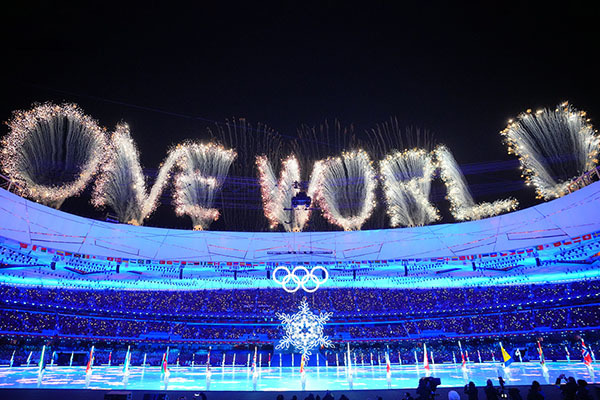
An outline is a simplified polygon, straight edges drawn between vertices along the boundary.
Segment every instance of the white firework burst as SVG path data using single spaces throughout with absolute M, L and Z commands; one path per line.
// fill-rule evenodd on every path
M 375 199 L 375 189 L 377 185 L 376 174 L 369 156 L 363 149 L 350 152 L 344 152 L 341 157 L 329 158 L 315 163 L 313 175 L 317 180 L 317 196 L 325 218 L 331 223 L 341 227 L 345 230 L 359 230 L 364 223 L 371 215 L 376 204 Z
M 510 199 L 497 200 L 493 202 L 484 202 L 476 204 L 469 190 L 464 176 L 450 151 L 444 146 L 440 144 L 434 151 L 440 170 L 440 174 L 447 190 L 447 198 L 450 202 L 450 210 L 455 219 L 459 220 L 477 220 L 513 210 L 519 205 L 516 199 Z
M 172 170 L 178 158 L 181 154 L 181 147 L 176 147 L 170 151 L 166 159 L 161 166 L 156 181 L 148 194 L 139 158 L 139 152 L 132 138 L 127 124 L 118 124 L 111 138 L 105 160 L 102 165 L 100 175 L 95 184 L 92 196 L 92 204 L 97 207 L 108 206 L 115 212 L 119 221 L 141 226 L 146 218 L 157 208 L 158 198 L 168 182 Z
M 265 156 L 257 156 L 256 163 L 258 168 L 264 214 L 269 221 L 271 230 L 281 224 L 287 232 L 293 231 L 296 232 L 301 231 L 310 217 L 311 207 L 292 207 L 292 198 L 299 193 L 300 189 L 299 184 L 301 181 L 301 173 L 299 163 L 295 156 L 291 155 L 287 159 L 283 160 L 280 172 L 279 180 L 277 180 L 276 175 L 267 157 Z M 307 192 L 307 195 L 312 198 L 315 194 L 316 188 L 315 179 L 311 178 Z
M 501 133 L 508 148 L 509 154 L 515 154 L 519 159 L 523 175 L 528 185 L 532 184 L 535 188 L 539 198 L 550 199 L 560 197 L 568 193 L 568 187 L 573 179 L 594 168 L 598 163 L 598 155 L 600 148 L 600 138 L 586 117 L 586 113 L 577 110 L 566 102 L 559 105 L 555 110 L 541 109 L 534 113 L 530 110 L 520 114 L 515 120 L 510 120 L 508 125 Z
M 22 187 L 25 195 L 41 203 L 57 208 L 61 206 L 65 199 L 79 194 L 87 185 L 99 166 L 106 147 L 106 134 L 96 121 L 86 115 L 74 104 L 55 105 L 49 102 L 35 107 L 31 110 L 15 112 L 12 119 L 8 124 L 10 131 L 2 141 L 1 163 L 4 170 L 10 178 Z
M 222 185 L 227 175 L 229 169 L 236 155 L 234 151 L 213 143 L 206 144 L 198 143 L 187 143 L 180 147 L 181 154 L 177 162 L 179 171 L 175 177 L 175 183 L 174 202 L 177 215 L 190 215 L 195 230 L 204 230 L 214 221 L 218 219 L 220 214 L 218 210 L 214 208 L 215 197 Z
M 440 219 L 439 211 L 429 200 L 431 183 L 435 170 L 431 155 L 423 149 L 413 149 L 402 152 L 397 151 L 389 155 L 379 163 L 387 203 L 391 226 L 395 227 L 400 225 L 412 227 L 425 225 Z

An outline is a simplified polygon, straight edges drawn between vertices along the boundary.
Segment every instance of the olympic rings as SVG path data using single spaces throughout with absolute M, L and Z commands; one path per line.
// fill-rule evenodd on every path
M 285 266 L 280 266 L 275 269 L 272 274 L 274 281 L 282 286 L 285 291 L 292 294 L 301 288 L 308 293 L 314 293 L 319 287 L 319 286 L 327 281 L 329 277 L 327 269 L 322 266 L 318 265 L 314 267 L 309 271 L 306 267 L 300 265 L 296 267 L 291 271 Z M 277 277 L 277 272 L 281 270 L 287 273 L 280 281 Z M 321 270 L 323 274 L 323 278 L 319 279 L 315 274 L 315 270 Z M 305 285 L 310 281 L 314 283 L 314 288 L 308 287 Z M 299 270 L 305 272 L 301 277 L 296 274 Z M 289 288 L 287 284 L 291 282 L 295 285 L 293 288 Z

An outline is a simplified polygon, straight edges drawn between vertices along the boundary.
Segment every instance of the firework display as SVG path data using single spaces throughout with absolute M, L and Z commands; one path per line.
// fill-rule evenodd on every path
M 397 119 L 391 119 L 366 132 L 366 141 L 361 145 L 352 125 L 344 126 L 338 121 L 313 126 L 301 125 L 293 141 L 284 142 L 282 135 L 262 124 L 253 127 L 244 119 L 233 119 L 208 129 L 210 143 L 184 142 L 173 147 L 161 165 L 152 187 L 148 188 L 140 162 L 140 156 L 127 124 L 118 124 L 109 141 L 101 127 L 75 105 L 46 103 L 25 111 L 17 111 L 9 123 L 9 133 L 2 139 L 1 164 L 12 185 L 21 194 L 58 209 L 66 199 L 81 193 L 99 171 L 92 195 L 92 205 L 112 209 L 120 222 L 140 225 L 154 212 L 167 185 L 173 184 L 172 194 L 176 215 L 190 215 L 194 229 L 207 229 L 212 222 L 222 217 L 219 208 L 225 208 L 229 221 L 223 223 L 241 230 L 264 230 L 266 222 L 272 228 L 290 232 L 306 230 L 329 230 L 332 225 L 347 230 L 359 230 L 365 225 L 382 227 L 387 213 L 390 226 L 422 226 L 440 220 L 440 212 L 430 200 L 432 184 L 438 170 L 446 190 L 452 215 L 457 221 L 481 219 L 516 209 L 518 202 L 512 198 L 476 204 L 464 176 L 450 150 L 441 144 L 434 151 L 432 137 L 427 131 L 401 128 Z M 600 138 L 583 112 L 565 102 L 553 110 L 544 109 L 522 113 L 501 132 L 510 154 L 517 154 L 526 183 L 535 187 L 539 198 L 550 199 L 562 196 L 577 186 L 589 184 L 591 171 L 597 166 L 600 149 Z M 292 155 L 280 162 L 279 172 L 272 164 L 285 151 Z M 262 207 L 251 204 L 260 194 Z M 379 160 L 376 173 L 371 157 Z M 237 154 L 233 148 L 243 149 L 239 160 Z M 385 205 L 376 209 L 377 199 Z
M 514 120 L 510 120 L 508 126 L 501 133 L 508 148 L 509 154 L 514 154 L 519 158 L 523 176 L 528 184 L 532 184 L 535 188 L 539 198 L 549 199 L 560 197 L 568 193 L 568 188 L 574 178 L 578 177 L 598 164 L 598 155 L 600 148 L 600 138 L 586 117 L 586 113 L 577 110 L 566 102 L 561 104 L 553 110 L 541 109 L 534 113 L 529 109 Z
M 112 136 L 106 154 L 106 159 L 102 164 L 99 178 L 96 180 L 92 197 L 92 204 L 97 207 L 108 206 L 115 212 L 119 222 L 141 225 L 146 218 L 155 210 L 159 197 L 170 178 L 170 174 L 181 151 L 179 146 L 170 151 L 167 158 L 160 168 L 157 178 L 151 190 L 147 193 L 145 180 L 140 163 L 138 150 L 130 134 L 129 127 L 125 124 L 119 124 Z
M 230 167 L 237 154 L 234 151 L 213 143 L 206 144 L 200 143 L 187 143 L 181 146 L 181 155 L 178 159 L 177 164 L 178 172 L 174 179 L 174 202 L 177 215 L 190 215 L 195 230 L 204 230 L 214 221 L 218 219 L 220 214 L 218 210 L 214 208 L 215 196 L 222 185 Z
M 281 224 L 286 231 L 299 231 L 302 227 L 299 223 L 297 212 L 291 208 L 292 199 L 298 192 L 298 184 L 301 180 L 300 175 L 300 168 L 297 159 L 293 156 L 288 157 L 282 164 L 279 181 L 277 179 L 274 171 L 266 156 L 260 156 L 256 158 L 259 174 L 259 181 L 261 188 L 261 194 L 263 202 L 263 209 L 272 229 Z
M 340 226 L 345 230 L 358 230 L 370 216 L 375 206 L 375 189 L 377 185 L 376 176 L 370 157 L 364 150 L 343 153 L 341 157 L 329 158 L 314 167 L 321 169 L 318 173 L 318 185 L 317 196 L 325 218 L 334 225 Z
M 263 210 L 259 207 L 246 207 L 240 197 L 240 193 L 251 191 L 248 196 L 254 200 L 262 194 L 255 191 L 256 186 L 247 184 L 250 180 L 246 177 L 259 175 L 259 167 L 256 163 L 256 156 L 263 155 L 270 160 L 279 160 L 284 152 L 282 136 L 265 124 L 259 123 L 253 125 L 244 118 L 231 118 L 222 123 L 217 123 L 207 129 L 211 138 L 226 147 L 240 150 L 229 171 L 229 177 L 221 189 L 219 196 L 222 202 L 227 205 L 227 212 L 223 213 L 221 217 L 226 225 L 232 225 L 241 230 L 265 230 L 273 223 L 264 216 Z
M 505 199 L 492 202 L 484 202 L 476 204 L 470 192 L 463 174 L 450 151 L 442 145 L 437 147 L 434 151 L 440 171 L 440 175 L 447 189 L 447 198 L 450 202 L 450 210 L 455 219 L 460 221 L 465 220 L 477 220 L 513 210 L 519 205 L 516 199 Z
M 433 136 L 429 131 L 420 129 L 413 127 L 405 127 L 401 125 L 397 118 L 390 118 L 389 120 L 379 124 L 376 124 L 374 128 L 366 131 L 368 139 L 365 144 L 374 155 L 382 158 L 395 151 L 401 151 L 415 148 L 421 148 L 430 151 L 433 149 L 435 141 Z
M 440 219 L 439 211 L 429 200 L 430 189 L 435 169 L 431 154 L 423 149 L 413 149 L 402 152 L 398 151 L 388 155 L 385 159 L 381 160 L 379 165 L 384 188 L 384 193 L 387 204 L 387 212 L 390 218 L 391 227 L 402 226 L 422 226 Z
M 106 142 L 105 132 L 92 118 L 86 115 L 74 104 L 57 105 L 50 103 L 45 103 L 27 111 L 16 111 L 8 124 L 10 131 L 2 141 L 1 161 L 3 169 L 9 177 L 23 187 L 25 195 L 41 203 L 57 208 L 61 206 L 65 199 L 79 194 L 87 185 L 99 167 Z

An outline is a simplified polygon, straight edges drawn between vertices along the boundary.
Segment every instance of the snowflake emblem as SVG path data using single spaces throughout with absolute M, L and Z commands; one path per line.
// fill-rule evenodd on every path
M 285 335 L 275 349 L 287 349 L 292 346 L 302 353 L 306 359 L 311 354 L 311 350 L 319 346 L 330 347 L 334 346 L 327 336 L 323 335 L 324 324 L 328 321 L 333 313 L 320 313 L 317 317 L 309 308 L 305 298 L 301 302 L 297 313 L 290 315 L 282 313 L 276 313 L 277 317 L 282 320 L 282 325 L 285 331 Z

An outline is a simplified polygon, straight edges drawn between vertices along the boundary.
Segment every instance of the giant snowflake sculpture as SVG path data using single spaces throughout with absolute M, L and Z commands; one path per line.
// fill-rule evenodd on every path
M 277 317 L 281 319 L 285 332 L 284 336 L 276 347 L 276 349 L 288 349 L 290 345 L 294 347 L 304 355 L 306 360 L 311 353 L 311 350 L 319 346 L 330 347 L 334 346 L 327 336 L 323 335 L 324 324 L 328 321 L 332 314 L 331 312 L 327 313 L 320 313 L 317 317 L 309 308 L 305 298 L 304 297 L 300 305 L 297 313 L 290 315 L 282 313 L 276 313 Z

